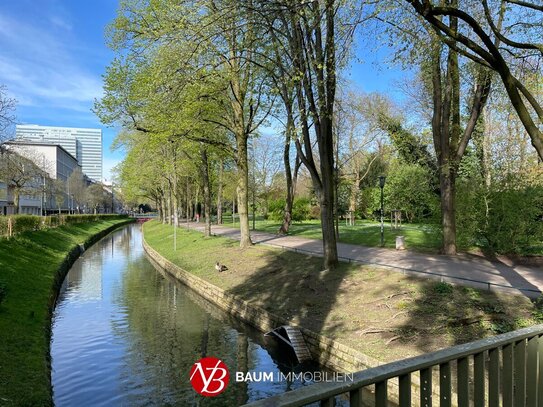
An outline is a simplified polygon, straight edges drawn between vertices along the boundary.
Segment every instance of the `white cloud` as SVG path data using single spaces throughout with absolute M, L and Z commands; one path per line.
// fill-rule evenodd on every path
M 56 27 L 60 27 L 64 30 L 59 32 L 59 37 L 53 34 L 57 30 L 50 30 L 27 23 L 24 19 L 16 20 L 5 15 L 0 15 L 0 41 L 2 48 L 0 55 L 0 79 L 18 100 L 21 106 L 40 106 L 57 107 L 79 111 L 89 112 L 94 98 L 99 98 L 102 93 L 102 85 L 100 76 L 89 72 L 79 61 L 80 55 L 72 55 L 71 49 L 72 37 L 65 31 L 70 31 L 71 27 L 69 23 L 57 16 L 50 17 L 48 21 Z
M 72 25 L 63 19 L 59 16 L 50 16 L 49 21 L 55 26 L 65 30 L 70 31 L 72 30 Z

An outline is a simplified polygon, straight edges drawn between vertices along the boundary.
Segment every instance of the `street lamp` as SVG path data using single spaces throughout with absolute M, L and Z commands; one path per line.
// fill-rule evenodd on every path
M 386 176 L 379 176 L 379 184 L 381 191 L 381 207 L 380 211 L 381 219 L 381 245 L 383 248 L 384 244 L 384 198 L 383 191 L 386 180 Z

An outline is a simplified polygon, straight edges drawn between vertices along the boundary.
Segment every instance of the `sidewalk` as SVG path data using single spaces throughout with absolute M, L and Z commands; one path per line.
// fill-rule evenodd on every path
M 341 261 L 356 262 L 390 268 L 395 271 L 436 279 L 462 285 L 511 293 L 520 293 L 531 298 L 537 298 L 543 291 L 543 270 L 538 267 L 525 266 L 510 264 L 500 261 L 491 261 L 481 256 L 466 254 L 451 256 L 424 254 L 405 250 L 401 251 L 389 249 L 362 246 L 344 243 L 337 243 L 338 255 Z M 296 236 L 284 236 L 251 230 L 251 238 L 254 243 L 267 245 L 318 256 L 322 256 L 322 241 Z M 240 240 L 239 230 L 223 226 L 212 225 L 212 234 Z M 203 232 L 204 224 L 191 222 L 189 228 Z M 181 227 L 186 227 L 187 223 L 180 223 Z

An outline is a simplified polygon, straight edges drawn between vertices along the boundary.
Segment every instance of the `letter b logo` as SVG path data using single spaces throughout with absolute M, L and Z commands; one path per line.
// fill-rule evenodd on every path
M 196 392 L 203 396 L 210 397 L 217 396 L 225 390 L 229 381 L 229 372 L 227 366 L 219 359 L 212 357 L 205 357 L 196 362 L 192 367 L 190 373 L 190 381 L 192 386 Z

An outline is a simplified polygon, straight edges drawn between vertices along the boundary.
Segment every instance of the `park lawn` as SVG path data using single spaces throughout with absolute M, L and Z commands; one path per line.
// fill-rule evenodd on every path
M 439 226 L 428 224 L 406 224 L 402 225 L 401 229 L 392 230 L 389 223 L 385 222 L 384 233 L 384 239 L 385 247 L 391 248 L 395 248 L 396 236 L 400 235 L 405 236 L 406 248 L 412 250 L 435 253 L 439 251 L 441 244 L 441 235 Z M 381 246 L 380 224 L 374 222 L 357 220 L 355 226 L 347 226 L 344 221 L 340 221 L 339 230 L 340 242 L 373 247 Z M 316 220 L 311 221 L 293 222 L 289 231 L 290 235 L 297 235 L 309 238 L 318 239 L 322 239 L 320 221 Z M 256 229 L 262 231 L 276 234 L 280 227 L 280 222 L 260 220 L 256 222 Z M 224 226 L 228 226 L 227 222 Z
M 404 223 L 400 229 L 392 230 L 389 222 L 385 222 L 384 233 L 384 246 L 388 248 L 395 248 L 396 236 L 400 235 L 405 237 L 405 249 L 427 253 L 439 253 L 441 246 L 441 229 L 439 225 L 429 224 Z M 380 239 L 380 224 L 369 220 L 357 220 L 355 226 L 347 226 L 344 221 L 340 221 L 339 241 L 346 243 L 378 248 L 381 244 Z M 314 239 L 322 239 L 320 220 L 307 220 L 300 222 L 293 222 L 289 231 L 289 235 L 296 235 Z M 275 221 L 267 220 L 257 217 L 255 224 L 256 230 L 276 234 L 282 223 Z M 468 244 L 458 235 L 457 243 L 459 251 L 479 253 L 487 250 L 482 242 Z M 534 241 L 533 246 L 523 253 L 516 255 L 528 259 L 535 259 L 539 256 L 543 256 L 543 241 Z M 239 221 L 236 217 L 236 222 L 232 223 L 232 219 L 230 215 L 224 217 L 224 227 L 239 227 Z M 252 219 L 249 224 L 252 228 Z M 541 264 L 540 260 L 537 264 Z
M 204 238 L 201 233 L 181 228 L 177 230 L 177 251 L 173 247 L 173 227 L 153 221 L 144 225 L 145 241 L 162 255 L 186 270 L 253 304 L 260 306 L 297 324 L 339 341 L 381 361 L 395 360 L 543 322 L 541 311 L 530 300 L 523 296 L 477 290 L 404 275 L 381 268 L 342 263 L 334 272 L 322 271 L 322 259 L 260 245 L 244 249 L 239 249 L 239 242 L 221 237 Z M 215 272 L 214 265 L 217 260 L 228 267 L 228 271 L 221 273 Z
M 71 249 L 78 244 L 87 242 L 94 236 L 118 225 L 130 222 L 127 218 L 61 226 L 53 229 L 24 233 L 12 239 L 0 239 L 0 282 L 7 286 L 7 294 L 4 301 L 0 303 L 0 406 L 45 406 L 52 405 L 50 381 L 49 351 L 50 329 L 50 307 L 54 294 L 57 272 Z

